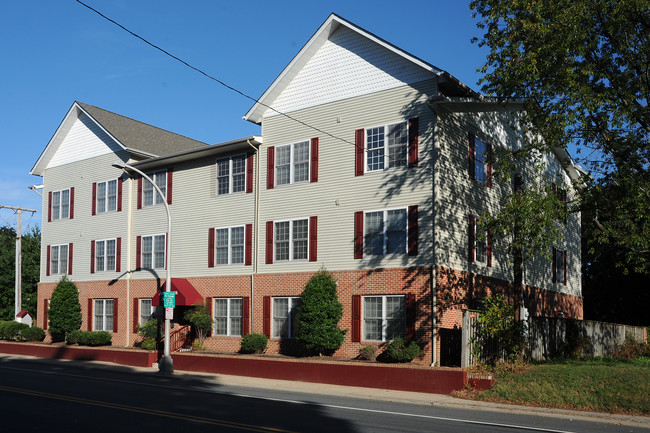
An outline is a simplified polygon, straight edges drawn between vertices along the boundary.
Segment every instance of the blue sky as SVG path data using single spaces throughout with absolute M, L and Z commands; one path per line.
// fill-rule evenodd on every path
M 29 185 L 41 183 L 41 178 L 28 174 L 74 101 L 84 102 L 211 144 L 260 133 L 259 127 L 241 119 L 252 105 L 251 101 L 225 88 L 148 46 L 73 0 L 35 0 L 30 2 L 3 2 L 0 18 L 0 150 L 0 205 L 18 206 L 40 210 L 34 217 L 24 213 L 23 229 L 41 224 L 41 197 L 28 189 Z M 480 33 L 469 9 L 469 0 L 437 0 L 402 2 L 380 0 L 286 1 L 130 0 L 83 0 L 88 4 L 136 33 L 200 69 L 255 98 L 260 96 L 329 15 L 333 12 L 395 45 L 450 73 L 476 90 L 480 76 L 476 71 L 484 62 L 487 51 L 469 41 Z M 0 209 L 0 225 L 16 226 L 16 217 L 13 211 Z

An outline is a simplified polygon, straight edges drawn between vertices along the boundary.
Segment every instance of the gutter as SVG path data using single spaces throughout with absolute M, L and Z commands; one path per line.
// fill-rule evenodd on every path
M 253 265 L 253 271 L 251 275 L 251 300 L 250 309 L 251 307 L 250 316 L 251 324 L 250 328 L 251 332 L 254 332 L 254 322 L 255 314 L 253 313 L 254 305 L 254 297 L 255 291 L 254 278 L 258 271 L 258 262 L 259 218 L 260 179 L 260 166 L 261 164 L 260 159 L 259 146 L 256 147 L 248 138 L 247 143 L 255 150 L 255 191 L 253 233 L 254 238 L 253 241 L 253 254 L 254 258 Z

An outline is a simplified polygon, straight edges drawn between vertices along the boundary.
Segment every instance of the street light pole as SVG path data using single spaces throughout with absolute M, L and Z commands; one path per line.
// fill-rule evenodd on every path
M 128 174 L 128 171 L 133 171 L 140 175 L 152 184 L 153 188 L 157 191 L 164 205 L 167 215 L 167 234 L 166 269 L 165 292 L 171 292 L 171 254 L 172 244 L 171 240 L 172 232 L 172 222 L 170 209 L 166 199 L 161 190 L 151 178 L 142 171 L 130 165 L 123 162 L 114 162 L 112 165 L 123 170 Z M 170 355 L 170 320 L 166 315 L 165 319 L 164 336 L 164 355 L 159 361 L 159 372 L 167 374 L 173 373 L 173 361 Z

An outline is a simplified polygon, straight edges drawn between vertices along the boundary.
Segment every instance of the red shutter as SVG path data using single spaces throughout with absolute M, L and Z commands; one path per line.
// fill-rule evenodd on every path
M 248 335 L 250 332 L 250 297 L 243 297 L 242 300 L 242 336 Z
M 215 266 L 215 229 L 213 228 L 209 228 L 208 235 L 208 267 L 211 268 Z
M 552 282 L 555 283 L 557 282 L 557 251 L 555 247 L 553 247 L 552 252 Z
M 273 248 L 274 244 L 273 233 L 273 221 L 267 221 L 266 224 L 266 264 L 273 264 Z
M 271 189 L 274 188 L 274 167 L 275 163 L 274 159 L 274 147 L 270 146 L 267 150 L 267 189 Z
M 87 329 L 88 331 L 92 331 L 93 308 L 93 299 L 88 298 L 87 303 Z
M 364 216 L 363 211 L 355 211 L 354 234 L 354 259 L 363 259 L 363 232 Z
M 475 179 L 475 137 L 472 133 L 468 133 L 468 139 L 469 143 L 468 144 L 469 153 L 468 164 L 468 171 L 470 179 Z
M 360 176 L 364 175 L 365 137 L 365 129 L 358 129 L 355 133 L 355 176 Z
M 68 246 L 68 270 L 67 275 L 72 275 L 73 271 L 73 243 L 69 243 Z
M 143 192 L 143 179 L 142 177 L 138 177 L 137 184 L 137 209 L 141 209 L 142 207 L 143 200 L 142 196 Z
M 474 215 L 469 215 L 468 234 L 468 259 L 470 263 L 474 263 L 475 259 L 475 224 L 476 220 Z
M 122 200 L 123 184 L 123 180 L 120 176 L 117 181 L 117 211 L 120 212 L 122 211 Z
M 90 274 L 95 273 L 95 241 L 93 240 L 91 241 L 90 264 Z
M 419 124 L 418 118 L 414 118 L 409 120 L 409 145 L 408 149 L 409 157 L 409 167 L 417 167 L 419 163 Z
M 249 266 L 252 265 L 252 253 L 253 241 L 252 224 L 246 224 L 245 229 L 245 266 Z
M 44 299 L 43 306 L 43 329 L 46 330 L 48 329 L 48 299 Z
M 252 193 L 253 191 L 254 168 L 254 153 L 252 152 L 247 156 L 246 163 L 246 193 Z
M 71 186 L 70 191 L 70 196 L 69 201 L 70 199 L 69 208 L 69 217 L 70 219 L 74 219 L 74 201 L 75 203 L 74 196 L 74 192 L 75 188 Z
M 95 181 L 92 185 L 92 211 L 91 213 L 93 216 L 96 215 L 96 210 L 97 190 L 97 184 Z
M 566 267 L 567 269 L 566 262 L 566 250 L 564 250 L 564 284 L 566 287 Z
M 310 182 L 318 182 L 318 178 L 319 146 L 319 139 L 320 138 L 316 137 L 311 139 L 311 157 L 310 178 Z
M 492 230 L 488 228 L 487 235 L 487 263 L 488 267 L 492 267 Z
M 118 298 L 113 298 L 113 321 L 112 332 L 117 333 L 118 331 Z
M 318 216 L 311 216 L 309 219 L 309 261 L 317 261 L 317 222 Z
M 352 327 L 351 338 L 352 342 L 361 342 L 361 295 L 352 295 Z
M 407 293 L 405 297 L 406 309 L 406 337 L 410 340 L 415 340 L 416 311 L 416 305 L 415 294 L 411 293 Z
M 139 299 L 137 298 L 133 298 L 133 333 L 137 333 L 138 331 L 139 319 Z
M 271 298 L 268 296 L 263 296 L 263 332 L 269 339 L 271 336 Z
M 492 165 L 491 163 L 493 155 L 492 150 L 492 144 L 490 143 L 486 143 L 486 148 L 488 161 L 486 166 L 487 178 L 487 187 L 490 188 L 492 187 Z
M 414 256 L 418 255 L 418 206 L 417 205 L 413 206 L 408 206 L 408 256 Z
M 115 271 L 117 272 L 121 272 L 121 237 L 116 238 L 116 267 Z
M 52 220 L 52 194 L 51 190 L 48 194 L 48 222 L 51 222 Z
M 47 246 L 46 259 L 46 276 L 49 276 L 50 274 L 50 263 L 51 253 L 51 249 L 50 245 Z
M 167 185 L 166 193 L 167 197 L 167 204 L 170 205 L 172 204 L 173 186 L 173 168 L 169 168 L 167 171 L 167 177 L 166 175 Z
M 142 241 L 141 236 L 137 236 L 136 241 L 136 268 L 137 270 L 141 268 L 141 247 Z

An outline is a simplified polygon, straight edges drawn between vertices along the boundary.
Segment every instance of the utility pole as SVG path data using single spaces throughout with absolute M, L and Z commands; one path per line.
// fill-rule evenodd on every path
M 25 211 L 35 213 L 37 210 L 8 206 L 0 205 L 0 209 L 3 208 L 15 210 L 17 215 L 16 245 L 15 258 L 15 306 L 14 321 L 16 316 L 22 309 L 22 251 L 21 247 L 22 233 L 22 211 Z

